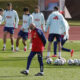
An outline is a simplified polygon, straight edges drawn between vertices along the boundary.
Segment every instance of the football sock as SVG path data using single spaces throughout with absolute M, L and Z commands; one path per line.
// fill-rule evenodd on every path
M 6 48 L 6 44 L 4 44 L 3 47 Z
M 24 46 L 24 48 L 27 48 L 27 46 Z
M 18 46 L 17 48 L 16 46 L 16 50 L 19 50 Z
M 29 73 L 29 70 L 26 70 L 27 73 Z
M 14 48 L 14 45 L 10 46 L 13 48 Z
M 61 57 L 61 52 L 59 52 L 59 57 Z
M 47 52 L 47 56 L 49 57 L 50 56 L 50 52 Z

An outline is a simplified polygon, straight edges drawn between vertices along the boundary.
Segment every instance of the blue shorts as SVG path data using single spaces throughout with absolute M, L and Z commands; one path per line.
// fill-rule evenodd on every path
M 51 42 L 55 39 L 53 38 L 56 38 L 57 42 L 61 42 L 61 35 L 57 34 L 49 34 L 48 41 Z
M 14 27 L 4 27 L 4 32 L 9 32 L 10 34 L 14 34 Z
M 20 30 L 20 33 L 19 31 L 18 36 L 22 37 L 22 39 L 27 40 L 28 36 L 28 32 L 24 32 Z

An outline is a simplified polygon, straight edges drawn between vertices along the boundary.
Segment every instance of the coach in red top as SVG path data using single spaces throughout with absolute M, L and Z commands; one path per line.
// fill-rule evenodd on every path
M 40 72 L 35 75 L 36 76 L 43 76 L 44 72 L 43 71 L 43 62 L 42 53 L 44 49 L 45 43 L 46 45 L 46 40 L 44 35 L 42 31 L 42 30 L 36 28 L 34 24 L 31 24 L 29 28 L 31 29 L 32 41 L 32 49 L 30 54 L 28 58 L 27 64 L 27 68 L 26 71 L 22 71 L 21 73 L 27 75 L 28 75 L 31 62 L 33 57 L 37 54 L 38 55 L 38 59 L 40 66 Z

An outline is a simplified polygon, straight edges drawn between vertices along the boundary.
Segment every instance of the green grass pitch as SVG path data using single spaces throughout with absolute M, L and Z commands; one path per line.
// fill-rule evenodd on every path
M 37 56 L 35 56 L 33 60 L 30 68 L 30 72 L 28 76 L 27 76 L 20 74 L 20 71 L 25 70 L 27 62 L 27 58 L 30 52 L 30 50 L 29 50 L 26 52 L 23 51 L 23 46 L 20 40 L 20 47 L 19 45 L 20 51 L 15 53 L 13 52 L 11 52 L 10 47 L 10 40 L 7 41 L 7 50 L 3 52 L 4 51 L 1 51 L 3 44 L 1 38 L 0 41 L 0 80 L 79 80 L 80 78 L 80 66 L 70 66 L 67 64 L 66 64 L 62 66 L 56 66 L 52 64 L 50 65 L 47 64 L 45 59 L 43 60 L 44 62 L 44 73 L 45 73 L 43 77 L 37 77 L 33 76 L 38 72 L 39 72 L 39 64 L 37 60 Z M 68 41 L 64 46 L 67 48 L 73 49 L 75 50 L 74 55 L 72 58 L 73 59 L 78 58 L 76 59 L 80 59 L 80 41 Z M 70 53 L 66 52 L 62 52 L 62 57 L 63 57 L 67 60 L 71 58 L 70 55 Z M 43 57 L 44 59 L 47 53 L 47 49 L 43 52 Z M 29 39 L 27 42 L 27 43 L 29 49 L 29 41 L 30 43 Z M 52 47 L 51 54 L 52 55 L 53 53 L 53 49 Z M 57 58 L 53 58 L 54 61 Z M 47 44 L 46 47 L 47 48 Z

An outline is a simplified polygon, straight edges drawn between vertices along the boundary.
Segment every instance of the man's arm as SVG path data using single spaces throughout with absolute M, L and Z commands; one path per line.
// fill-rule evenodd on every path
M 45 15 L 41 14 L 41 23 L 43 27 L 44 32 L 45 30 L 45 21 L 44 16 Z
M 61 22 L 63 29 L 64 35 L 66 32 L 66 28 L 65 19 L 62 15 L 60 16 Z
M 42 41 L 44 46 L 46 45 L 46 39 L 44 33 L 40 30 L 38 30 L 36 29 L 37 32 Z
M 5 20 L 5 11 L 4 11 L 1 22 L 0 21 L 1 25 Z
M 15 17 L 16 19 L 15 28 L 18 28 L 19 18 L 17 12 L 15 10 Z
M 49 25 L 50 27 L 51 16 L 52 15 L 50 15 L 47 20 L 45 31 L 46 32 L 47 32 Z

